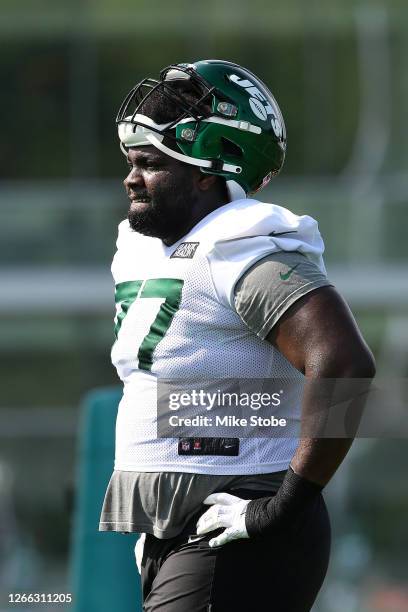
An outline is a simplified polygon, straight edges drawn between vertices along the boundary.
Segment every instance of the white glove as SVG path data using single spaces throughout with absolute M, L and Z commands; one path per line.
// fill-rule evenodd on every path
M 245 516 L 246 508 L 250 500 L 245 500 L 230 494 L 221 492 L 212 494 L 207 497 L 202 503 L 213 506 L 201 516 L 197 523 L 197 535 L 202 535 L 222 527 L 226 527 L 224 532 L 209 541 L 209 546 L 213 547 L 222 545 L 236 539 L 249 538 L 245 524 Z
M 141 567 L 143 555 L 144 545 L 146 537 L 146 533 L 142 533 L 138 539 L 136 543 L 134 551 L 135 553 L 136 563 L 139 574 L 141 575 Z

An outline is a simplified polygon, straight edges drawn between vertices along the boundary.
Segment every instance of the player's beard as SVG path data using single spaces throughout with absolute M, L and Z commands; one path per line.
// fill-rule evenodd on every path
M 186 233 L 191 227 L 192 213 L 196 199 L 193 189 L 193 181 L 187 176 L 181 182 L 172 177 L 156 187 L 153 194 L 146 194 L 149 199 L 149 205 L 142 211 L 130 208 L 128 212 L 128 218 L 131 228 L 135 231 L 144 235 L 159 238 L 165 241 L 170 240 L 176 241 Z M 142 194 L 139 198 L 144 199 Z

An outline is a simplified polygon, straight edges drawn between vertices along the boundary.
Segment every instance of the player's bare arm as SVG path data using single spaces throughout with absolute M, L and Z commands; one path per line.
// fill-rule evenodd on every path
M 298 300 L 283 316 L 266 338 L 299 370 L 309 379 L 366 378 L 372 378 L 375 373 L 375 366 L 372 354 L 361 335 L 353 317 L 346 303 L 333 287 L 322 287 Z M 291 462 L 291 466 L 296 473 L 322 486 L 326 485 L 337 469 L 347 453 L 352 443 L 351 438 L 301 438 L 298 448 Z M 303 413 L 321 413 L 330 408 L 326 405 L 330 400 L 325 394 L 326 387 L 312 384 L 308 386 L 304 398 Z

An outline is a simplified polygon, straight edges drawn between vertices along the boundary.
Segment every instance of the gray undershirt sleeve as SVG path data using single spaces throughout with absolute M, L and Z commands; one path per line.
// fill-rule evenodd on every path
M 279 251 L 260 260 L 241 277 L 235 287 L 235 307 L 237 312 L 246 325 L 258 336 L 262 339 L 266 337 L 283 314 L 300 298 L 316 288 L 332 285 L 325 275 L 316 265 L 300 252 Z

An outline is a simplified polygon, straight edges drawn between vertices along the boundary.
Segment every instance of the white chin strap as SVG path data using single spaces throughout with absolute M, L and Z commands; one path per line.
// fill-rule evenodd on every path
M 171 149 L 162 143 L 164 136 L 162 135 L 147 132 L 146 137 L 151 144 L 166 154 L 182 162 L 205 168 L 210 168 L 214 165 L 212 161 L 194 158 L 175 151 Z M 241 172 L 242 168 L 231 164 L 223 163 L 221 170 L 238 174 Z
M 163 124 L 157 124 L 148 117 L 137 113 L 132 120 L 135 123 L 125 122 L 119 123 L 118 130 L 121 150 L 127 156 L 126 147 L 130 147 L 152 145 L 166 154 L 182 162 L 197 166 L 203 168 L 213 168 L 213 162 L 209 160 L 194 158 L 176 151 L 163 144 L 164 135 L 159 133 L 168 127 L 171 123 Z M 235 181 L 231 180 L 226 182 L 231 200 L 236 199 L 242 199 L 246 197 L 245 190 Z M 223 163 L 219 170 L 236 174 L 240 174 L 243 169 L 239 166 Z M 185 123 L 195 120 L 192 118 L 186 118 L 179 123 Z M 210 122 L 215 118 L 210 118 L 206 121 Z M 220 119 L 224 124 L 227 120 Z M 256 127 L 249 124 L 249 128 Z M 149 127 L 153 128 L 156 130 L 149 129 Z

